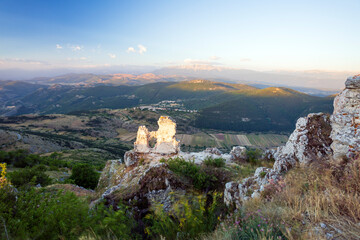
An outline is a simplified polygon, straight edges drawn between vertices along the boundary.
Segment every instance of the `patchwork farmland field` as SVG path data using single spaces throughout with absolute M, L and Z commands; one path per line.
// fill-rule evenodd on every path
M 257 147 L 265 149 L 280 146 L 285 144 L 288 138 L 288 135 L 272 134 L 248 134 L 244 135 L 236 134 L 224 134 L 220 133 L 214 134 L 208 134 L 201 132 L 203 133 L 192 134 L 194 135 L 184 134 L 178 134 L 176 139 L 180 140 L 181 144 L 188 146 L 211 147 L 215 147 L 223 149 L 231 149 L 232 146 L 238 145 L 252 147 Z

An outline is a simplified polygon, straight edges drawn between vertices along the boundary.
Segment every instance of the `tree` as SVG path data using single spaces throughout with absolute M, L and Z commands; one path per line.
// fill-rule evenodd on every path
M 100 174 L 96 172 L 92 165 L 84 164 L 78 164 L 73 167 L 71 176 L 70 177 L 71 180 L 74 180 L 75 184 L 81 186 L 85 188 L 89 188 L 94 189 L 97 185 Z

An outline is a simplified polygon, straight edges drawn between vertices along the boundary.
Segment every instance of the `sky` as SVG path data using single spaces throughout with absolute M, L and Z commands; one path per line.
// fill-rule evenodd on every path
M 360 0 L 310 0 L 293 1 L 263 0 L 223 0 L 219 1 L 205 0 L 168 0 L 164 1 L 154 0 L 133 0 L 123 1 L 97 0 L 0 0 L 0 69 L 20 68 L 25 69 L 38 69 L 74 67 L 86 68 L 119 65 L 153 66 L 158 67 L 188 64 L 206 64 L 227 67 L 268 71 L 284 70 L 289 71 L 319 70 L 334 71 L 358 71 L 360 67 L 360 22 L 359 18 Z

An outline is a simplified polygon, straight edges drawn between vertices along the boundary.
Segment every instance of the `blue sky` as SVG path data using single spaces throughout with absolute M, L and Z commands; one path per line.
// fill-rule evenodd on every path
M 86 67 L 116 65 L 141 65 L 162 66 L 197 63 L 260 70 L 305 70 L 316 69 L 334 71 L 357 71 L 360 65 L 360 22 L 359 18 L 360 4 L 359 0 L 319 1 L 236 0 L 232 1 L 224 0 L 220 1 L 202 0 L 133 1 L 49 0 L 0 0 L 0 69 L 13 68 L 37 68 Z

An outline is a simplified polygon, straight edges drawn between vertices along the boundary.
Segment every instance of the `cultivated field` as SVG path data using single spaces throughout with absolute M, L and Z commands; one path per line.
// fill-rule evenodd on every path
M 203 147 L 204 146 L 209 147 L 213 147 L 229 149 L 233 146 L 238 145 L 251 147 L 270 148 L 279 146 L 285 144 L 288 138 L 288 135 L 272 134 L 248 134 L 244 135 L 240 134 L 222 134 L 224 133 L 210 134 L 205 133 L 201 133 L 193 134 L 194 135 L 184 134 L 178 134 L 176 139 L 179 139 L 182 144 L 186 145 Z

